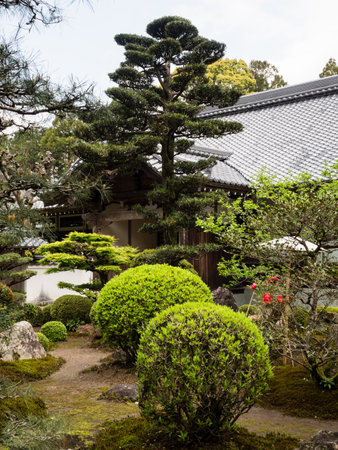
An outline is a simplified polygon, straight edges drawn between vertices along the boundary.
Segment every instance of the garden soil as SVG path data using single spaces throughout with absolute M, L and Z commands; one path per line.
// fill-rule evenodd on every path
M 59 370 L 46 379 L 32 383 L 34 390 L 45 400 L 51 414 L 61 415 L 68 423 L 70 433 L 85 437 L 88 437 L 98 430 L 100 425 L 107 420 L 115 420 L 130 416 L 138 416 L 139 412 L 137 403 L 121 401 L 110 401 L 99 398 L 106 390 L 117 384 L 136 384 L 136 378 L 133 369 L 118 365 L 109 365 L 105 369 L 101 361 L 112 353 L 91 347 L 91 338 L 87 336 L 70 336 L 66 342 L 60 343 L 54 351 L 50 352 L 53 356 L 64 358 L 66 362 Z M 245 427 L 250 431 L 260 434 L 264 434 L 268 432 L 280 432 L 289 434 L 306 441 L 320 430 L 326 430 L 338 432 L 338 421 L 328 421 L 287 416 L 279 411 L 257 407 L 253 407 L 250 411 L 239 418 L 238 424 Z M 96 366 L 100 370 L 88 370 Z

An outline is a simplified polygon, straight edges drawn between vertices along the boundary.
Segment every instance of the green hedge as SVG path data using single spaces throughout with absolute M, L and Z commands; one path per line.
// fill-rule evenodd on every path
M 208 435 L 215 435 L 233 426 L 239 416 L 250 408 L 265 389 L 272 372 L 268 356 L 268 349 L 256 325 L 242 313 L 235 312 L 226 306 L 188 302 L 182 305 L 176 305 L 163 311 L 150 321 L 141 338 L 137 359 L 137 368 L 139 380 L 139 404 L 142 414 L 150 421 L 160 426 L 163 431 L 184 441 Z
M 67 330 L 64 324 L 58 321 L 52 321 L 45 323 L 41 328 L 41 333 L 45 335 L 51 342 L 62 341 L 66 340 L 67 338 Z
M 96 311 L 97 321 L 101 328 L 104 336 L 111 345 L 121 347 L 131 360 L 135 359 L 141 331 L 151 318 L 158 312 L 172 305 L 188 301 L 209 302 L 213 301 L 210 290 L 205 284 L 200 277 L 186 270 L 164 264 L 159 265 L 145 265 L 129 269 L 109 281 L 102 289 L 97 300 Z
M 36 333 L 39 341 L 45 350 L 47 353 L 49 349 L 49 340 L 43 333 L 39 332 Z
M 90 321 L 89 315 L 92 304 L 92 301 L 87 297 L 76 295 L 63 295 L 55 300 L 55 301 L 51 306 L 51 316 L 53 320 L 59 321 L 67 326 L 67 323 L 71 323 L 77 321 L 80 323 L 89 323 Z

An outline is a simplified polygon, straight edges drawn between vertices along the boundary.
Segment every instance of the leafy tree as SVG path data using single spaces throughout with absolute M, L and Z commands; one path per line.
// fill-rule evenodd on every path
M 46 273 L 55 273 L 63 271 L 79 269 L 89 271 L 98 276 L 90 283 L 82 285 L 77 285 L 63 282 L 59 283 L 59 287 L 68 288 L 95 299 L 100 289 L 108 282 L 109 272 L 120 273 L 122 268 L 130 265 L 137 251 L 131 247 L 118 247 L 114 245 L 116 239 L 112 236 L 100 235 L 93 233 L 89 233 L 71 232 L 67 237 L 60 241 L 40 246 L 35 252 L 44 256 L 40 261 L 40 264 L 45 265 L 52 263 L 57 263 L 57 266 L 47 270 Z
M 215 195 L 198 191 L 204 181 L 203 171 L 212 166 L 215 161 L 206 158 L 194 161 L 184 156 L 198 138 L 220 136 L 242 130 L 241 124 L 219 120 L 200 120 L 198 114 L 207 105 L 231 105 L 237 100 L 239 93 L 231 88 L 218 85 L 210 85 L 205 75 L 208 65 L 220 59 L 224 52 L 224 44 L 201 37 L 196 28 L 186 19 L 174 16 L 156 19 L 147 26 L 148 36 L 129 34 L 120 34 L 115 37 L 115 42 L 125 48 L 125 60 L 117 70 L 108 76 L 118 85 L 105 91 L 112 101 L 108 107 L 99 110 L 97 116 L 91 116 L 89 125 L 85 129 L 84 141 L 77 146 L 77 152 L 86 160 L 104 162 L 109 169 L 116 167 L 121 174 L 126 169 L 135 171 L 153 154 L 160 162 L 160 181 L 148 195 L 148 200 L 159 207 L 157 211 L 140 208 L 148 221 L 141 230 L 153 232 L 162 232 L 165 244 L 176 244 L 178 230 L 194 226 L 195 217 L 203 213 L 207 204 L 214 204 Z
M 321 73 L 319 75 L 320 78 L 336 75 L 338 74 L 338 66 L 336 61 L 334 58 L 330 58 L 326 64 L 323 68 Z
M 255 91 L 256 85 L 256 81 L 252 73 L 244 60 L 240 59 L 232 59 L 227 58 L 218 60 L 214 63 L 209 65 L 206 72 L 210 84 L 217 84 L 233 88 L 243 94 L 247 94 Z
M 305 361 L 297 361 L 307 368 L 318 383 L 325 387 L 334 386 L 336 374 L 337 352 L 336 331 L 332 323 L 325 323 L 326 308 L 318 308 L 320 304 L 329 305 L 336 296 L 337 266 L 330 258 L 330 252 L 337 241 L 337 229 L 338 164 L 323 172 L 323 179 L 315 180 L 307 173 L 280 181 L 270 175 L 261 173 L 252 186 L 254 191 L 251 197 L 224 204 L 224 212 L 217 217 L 211 216 L 205 221 L 198 220 L 198 224 L 207 231 L 215 233 L 226 250 L 232 257 L 222 261 L 219 266 L 220 273 L 228 279 L 228 286 L 233 287 L 239 284 L 256 282 L 251 288 L 261 287 L 260 294 L 265 296 L 260 302 L 266 336 L 279 352 L 289 347 L 303 353 Z M 306 323 L 291 326 L 299 304 L 303 304 L 309 313 Z M 292 359 L 294 354 L 289 352 L 287 356 Z
M 279 73 L 278 69 L 273 65 L 266 61 L 252 60 L 250 63 L 249 68 L 256 82 L 255 92 L 259 92 L 272 89 L 283 87 L 287 85 L 287 83 Z

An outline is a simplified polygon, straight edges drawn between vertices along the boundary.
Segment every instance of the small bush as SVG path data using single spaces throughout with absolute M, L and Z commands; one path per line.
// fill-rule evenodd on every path
M 89 316 L 90 316 L 90 320 L 92 324 L 96 327 L 100 327 L 99 326 L 97 315 L 97 302 L 98 301 L 94 302 L 91 308 Z
M 273 375 L 268 357 L 268 349 L 256 325 L 242 313 L 237 313 L 227 307 L 212 304 L 190 303 L 176 305 L 163 311 L 150 321 L 141 338 L 137 361 L 139 381 L 140 409 L 145 418 L 161 427 L 165 432 L 182 440 L 200 438 L 221 432 L 232 427 L 240 415 L 248 410 L 267 387 L 267 380 Z
M 303 307 L 299 306 L 292 309 L 291 313 L 289 315 L 289 326 L 293 328 L 294 327 L 304 327 L 306 324 L 309 318 L 309 312 Z
M 23 320 L 30 322 L 33 327 L 37 327 L 42 325 L 43 323 L 42 309 L 38 306 L 33 304 L 27 303 L 23 305 Z
M 184 269 L 163 264 L 164 265 L 145 265 L 129 269 L 112 279 L 104 286 L 99 295 L 96 308 L 97 314 L 97 319 L 104 336 L 109 344 L 121 347 L 131 360 L 135 358 L 141 331 L 151 318 L 158 312 L 172 305 L 188 301 L 213 302 L 210 290 L 199 277 Z
M 42 324 L 43 324 L 52 320 L 51 312 L 51 308 L 52 306 L 53 305 L 49 304 L 42 308 Z
M 63 341 L 67 339 L 67 330 L 64 324 L 58 321 L 51 321 L 46 323 L 42 326 L 40 331 L 52 342 L 61 341 Z
M 250 308 L 249 305 L 248 304 L 244 304 L 239 307 L 238 312 L 243 312 L 245 315 L 247 312 L 248 306 L 249 308 L 248 316 L 249 315 L 259 315 L 260 312 L 259 307 L 258 307 L 254 305 L 250 305 Z
M 6 285 L 2 283 L 0 283 L 0 305 L 3 306 L 8 306 L 12 304 L 13 304 L 15 299 L 14 294 L 10 288 Z
M 47 352 L 48 352 L 49 346 L 49 340 L 43 333 L 39 332 L 36 333 L 39 341 L 45 350 Z
M 90 322 L 89 315 L 92 304 L 92 301 L 87 297 L 76 295 L 63 295 L 55 300 L 51 307 L 51 315 L 53 320 L 61 321 L 65 326 L 69 322 L 75 320 L 86 323 Z

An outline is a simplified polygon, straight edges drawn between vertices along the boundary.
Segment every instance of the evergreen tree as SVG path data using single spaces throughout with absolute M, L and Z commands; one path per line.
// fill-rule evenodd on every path
M 251 72 L 256 81 L 256 85 L 255 92 L 259 92 L 272 89 L 283 87 L 287 85 L 287 83 L 279 73 L 278 69 L 267 61 L 251 60 L 249 67 Z
M 330 58 L 326 64 L 323 68 L 322 72 L 319 75 L 320 78 L 328 77 L 329 76 L 338 75 L 338 66 L 336 61 L 334 58 Z
M 194 160 L 186 155 L 196 139 L 207 137 L 215 137 L 238 132 L 243 128 L 240 124 L 221 120 L 201 120 L 198 116 L 205 106 L 231 106 L 238 98 L 240 93 L 230 88 L 219 85 L 210 85 L 205 74 L 208 66 L 223 57 L 225 48 L 224 44 L 201 37 L 190 21 L 180 17 L 161 17 L 147 25 L 148 36 L 129 34 L 120 34 L 115 37 L 115 42 L 125 48 L 125 60 L 116 71 L 109 75 L 111 80 L 118 85 L 105 91 L 112 101 L 108 107 L 99 111 L 99 119 L 94 118 L 90 127 L 85 129 L 87 141 L 77 146 L 78 153 L 85 159 L 105 161 L 109 168 L 116 166 L 122 172 L 125 168 L 137 170 L 139 162 L 146 161 L 148 156 L 155 155 L 161 165 L 161 180 L 148 195 L 149 201 L 158 206 L 158 211 L 142 210 L 148 221 L 143 227 L 143 231 L 162 232 L 165 244 L 176 244 L 178 230 L 195 226 L 195 217 L 202 214 L 207 204 L 213 204 L 215 196 L 198 191 L 205 180 L 202 174 L 204 170 L 211 167 L 215 162 L 211 159 Z

